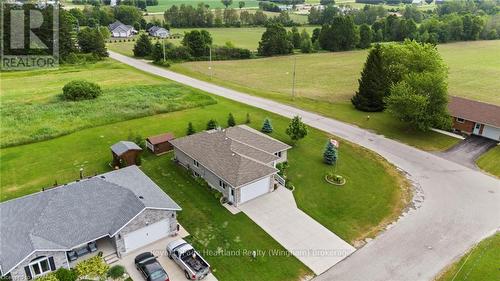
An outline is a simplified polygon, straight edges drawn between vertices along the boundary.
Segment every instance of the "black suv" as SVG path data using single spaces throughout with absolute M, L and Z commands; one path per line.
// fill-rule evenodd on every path
M 147 281 L 169 281 L 169 278 L 166 272 L 157 260 L 155 256 L 150 252 L 146 252 L 139 255 L 135 257 L 135 265 L 137 269 L 141 272 Z

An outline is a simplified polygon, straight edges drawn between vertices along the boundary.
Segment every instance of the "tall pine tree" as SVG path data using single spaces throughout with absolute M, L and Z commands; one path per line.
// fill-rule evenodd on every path
M 389 87 L 390 85 L 388 76 L 384 64 L 381 45 L 377 44 L 370 52 L 359 80 L 359 88 L 355 95 L 352 97 L 351 102 L 358 110 L 370 112 L 383 111 L 385 107 L 384 98 L 389 91 Z
M 264 121 L 263 126 L 261 130 L 262 132 L 267 133 L 272 133 L 273 129 L 273 128 L 269 119 L 267 117 Z
M 332 143 L 331 141 L 328 141 L 327 145 L 323 154 L 323 158 L 325 163 L 329 165 L 333 165 L 336 163 L 337 159 L 337 153 L 336 149 Z
M 227 122 L 228 126 L 228 127 L 232 127 L 236 125 L 236 123 L 233 115 L 231 114 L 233 113 L 229 113 Z

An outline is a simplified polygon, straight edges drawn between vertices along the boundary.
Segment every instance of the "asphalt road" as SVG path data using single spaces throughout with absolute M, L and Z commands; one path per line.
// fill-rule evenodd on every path
M 390 228 L 347 258 L 316 278 L 316 280 L 430 280 L 456 258 L 460 256 L 476 243 L 495 232 L 500 227 L 500 181 L 494 178 L 427 152 L 423 151 L 345 123 L 262 98 L 256 97 L 198 80 L 160 68 L 132 58 L 110 52 L 111 57 L 141 70 L 157 75 L 224 97 L 288 117 L 300 115 L 308 125 L 358 144 L 378 153 L 396 166 L 405 171 L 416 186 L 415 207 L 406 213 Z

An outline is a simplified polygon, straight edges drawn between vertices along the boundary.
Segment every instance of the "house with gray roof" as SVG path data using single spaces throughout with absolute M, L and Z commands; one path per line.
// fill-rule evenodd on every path
M 8 201 L 0 204 L 0 263 L 2 276 L 9 276 L 14 280 L 24 280 L 38 277 L 62 267 L 69 268 L 71 261 L 91 252 L 96 251 L 100 241 L 108 243 L 119 257 L 160 239 L 176 234 L 177 230 L 177 217 L 176 212 L 182 209 L 135 165 L 129 167 L 74 182 Z
M 135 34 L 137 34 L 137 31 L 130 25 L 126 25 L 117 20 L 117 21 L 114 22 L 108 25 L 108 29 L 110 30 L 112 37 L 121 38 L 125 38 L 130 37 Z
M 157 26 L 153 26 L 148 29 L 148 31 L 149 35 L 154 37 L 161 38 L 167 38 L 169 35 L 169 30 L 166 29 L 162 27 Z
M 210 130 L 170 141 L 174 149 L 175 161 L 193 172 L 193 176 L 204 178 L 211 187 L 221 192 L 228 201 L 237 206 L 243 203 L 272 191 L 278 177 L 277 173 L 276 164 L 287 161 L 287 150 L 292 147 L 245 125 L 241 125 L 224 129 Z

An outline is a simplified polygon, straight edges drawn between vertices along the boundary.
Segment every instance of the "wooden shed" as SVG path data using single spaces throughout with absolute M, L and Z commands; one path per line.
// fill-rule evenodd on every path
M 146 138 L 146 144 L 147 148 L 155 154 L 160 155 L 169 151 L 173 149 L 173 147 L 170 142 L 172 140 L 176 137 L 171 133 L 166 133 L 159 135 L 153 136 Z
M 111 148 L 113 159 L 113 164 L 112 162 L 113 167 L 126 167 L 132 165 L 138 165 L 141 163 L 137 163 L 137 160 L 140 156 L 142 150 L 136 143 L 129 141 L 121 141 L 111 146 Z

